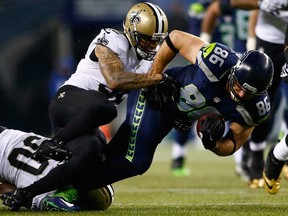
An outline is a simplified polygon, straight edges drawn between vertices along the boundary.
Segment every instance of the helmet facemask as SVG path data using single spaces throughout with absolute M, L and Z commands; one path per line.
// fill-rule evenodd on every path
M 248 85 L 244 85 L 242 86 L 237 79 L 234 72 L 232 72 L 230 73 L 228 80 L 229 92 L 232 100 L 238 103 L 242 101 L 247 100 L 257 95 L 254 90 L 254 92 L 253 92 L 246 88 L 244 87 Z M 236 85 L 237 86 L 239 90 L 240 89 L 245 92 L 245 97 L 240 97 L 235 90 Z M 232 70 L 233 71 L 233 67 Z
M 154 33 L 152 36 L 152 37 L 141 34 L 136 31 L 132 33 L 135 38 L 136 43 L 134 47 L 136 51 L 138 56 L 148 61 L 154 60 L 156 54 L 165 37 L 168 34 L 160 33 Z

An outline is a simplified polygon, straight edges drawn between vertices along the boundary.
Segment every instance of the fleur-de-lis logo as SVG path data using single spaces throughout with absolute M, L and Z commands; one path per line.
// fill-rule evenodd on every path
M 106 34 L 107 33 L 104 33 L 102 38 L 98 38 L 97 41 L 98 44 L 101 44 L 105 46 L 110 42 L 105 38 Z
M 65 93 L 67 92 L 61 92 L 58 97 L 58 99 L 64 98 L 65 97 Z
M 138 15 L 144 10 L 142 9 L 138 11 L 132 11 L 130 17 L 130 23 L 133 24 L 139 24 L 141 21 L 141 17 Z

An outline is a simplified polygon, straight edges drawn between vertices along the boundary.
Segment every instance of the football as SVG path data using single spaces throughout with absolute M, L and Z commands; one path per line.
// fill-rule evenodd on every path
M 197 134 L 199 138 L 203 138 L 201 137 L 201 133 L 200 132 L 202 127 L 202 123 L 205 119 L 210 118 L 221 121 L 223 122 L 223 126 L 225 130 L 225 121 L 220 115 L 213 113 L 205 113 L 201 115 L 197 122 L 196 129 Z M 222 135 L 224 132 L 223 130 L 223 132 Z
M 114 197 L 114 189 L 111 184 L 106 186 L 98 189 L 93 189 L 87 192 L 78 194 L 78 198 L 79 206 L 84 210 L 105 210 L 110 207 L 113 201 Z

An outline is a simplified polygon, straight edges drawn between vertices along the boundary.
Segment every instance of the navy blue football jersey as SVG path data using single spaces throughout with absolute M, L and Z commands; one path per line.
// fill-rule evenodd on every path
M 232 100 L 228 91 L 227 90 L 227 81 L 231 67 L 237 63 L 239 57 L 235 51 L 224 45 L 219 43 L 211 43 L 200 50 L 195 64 L 184 67 L 177 67 L 169 69 L 164 73 L 166 73 L 176 79 L 181 83 L 181 88 L 180 99 L 177 104 L 179 111 L 186 113 L 191 119 L 198 119 L 204 112 L 212 112 L 221 115 L 226 120 L 230 120 L 248 126 L 256 126 L 267 118 L 270 113 L 270 100 L 267 93 L 263 95 L 254 97 L 248 100 L 238 103 Z

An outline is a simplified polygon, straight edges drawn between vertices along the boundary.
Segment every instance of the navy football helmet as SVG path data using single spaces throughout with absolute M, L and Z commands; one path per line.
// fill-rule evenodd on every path
M 251 50 L 246 52 L 241 56 L 236 65 L 232 67 L 228 80 L 229 84 L 230 92 L 235 99 L 235 101 L 240 101 L 241 99 L 236 93 L 233 87 L 235 83 L 243 90 L 251 96 L 260 95 L 264 94 L 272 83 L 274 71 L 274 67 L 272 62 L 270 58 L 264 53 L 256 50 Z

